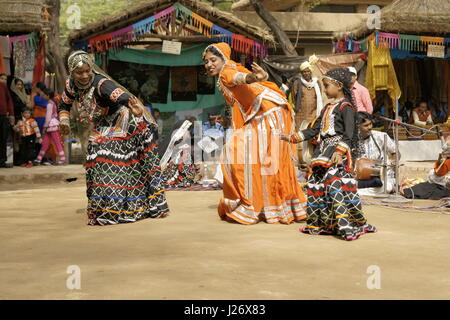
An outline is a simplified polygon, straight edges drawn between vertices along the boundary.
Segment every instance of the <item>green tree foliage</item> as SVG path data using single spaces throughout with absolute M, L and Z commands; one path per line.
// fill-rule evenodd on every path
M 103 18 L 106 16 L 117 13 L 136 4 L 147 1 L 149 0 L 61 0 L 60 24 L 61 34 L 64 38 L 67 38 L 68 34 L 74 30 L 74 26 L 77 14 L 79 12 L 80 27 L 82 27 L 86 24 Z

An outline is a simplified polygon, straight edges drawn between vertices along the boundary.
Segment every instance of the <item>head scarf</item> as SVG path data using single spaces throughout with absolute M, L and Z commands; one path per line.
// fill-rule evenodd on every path
M 209 48 L 214 47 L 221 55 L 225 62 L 219 74 L 217 84 L 220 90 L 224 91 L 225 89 L 221 82 L 220 78 L 222 71 L 226 68 L 231 68 L 238 71 L 238 72 L 247 73 L 251 72 L 241 64 L 236 62 L 231 59 L 231 48 L 225 41 L 220 43 L 215 43 L 210 45 L 206 47 L 203 53 L 203 58 L 204 58 Z M 281 89 L 273 82 L 269 81 L 260 81 L 259 84 L 276 92 L 285 98 L 285 95 Z M 290 106 L 289 104 L 286 105 Z
M 351 89 L 352 85 L 351 82 L 352 78 L 352 74 L 348 68 L 337 68 L 328 71 L 323 77 L 342 85 L 345 98 L 350 102 L 354 110 L 356 111 L 355 104 L 353 100 L 353 95 Z M 355 111 L 355 126 L 354 135 L 352 139 L 351 151 L 352 157 L 356 159 L 360 157 L 364 152 L 364 146 L 363 141 L 358 123 L 358 115 Z
M 69 56 L 68 61 L 68 67 L 70 76 L 73 80 L 76 86 L 80 89 L 86 89 L 90 87 L 91 86 L 94 79 L 93 75 L 91 80 L 87 85 L 83 85 L 74 79 L 73 74 L 74 70 L 86 64 L 93 70 L 95 65 L 94 61 L 92 59 L 89 54 L 83 51 L 79 50 L 74 52 Z
M 124 91 L 131 97 L 135 96 L 113 79 L 104 71 L 96 65 L 94 61 L 88 53 L 82 50 L 78 50 L 71 53 L 68 59 L 68 67 L 71 79 L 75 87 L 71 88 L 77 93 L 79 104 L 79 108 L 80 116 L 82 113 L 87 120 L 92 121 L 92 119 L 99 118 L 102 113 L 102 109 L 97 107 L 95 100 L 94 92 L 96 88 L 92 85 L 96 74 L 102 75 Z M 86 86 L 79 83 L 74 79 L 73 74 L 74 70 L 79 67 L 82 67 L 85 63 L 93 70 L 93 75 L 91 81 Z M 150 122 L 154 124 L 156 123 L 152 115 L 144 108 L 144 117 Z
M 206 47 L 203 53 L 203 58 L 209 48 L 214 47 L 221 54 L 223 59 L 227 62 L 231 60 L 231 48 L 227 43 L 223 42 L 219 43 L 212 44 Z
M 20 91 L 17 87 L 16 84 L 19 80 L 20 81 L 23 83 L 23 81 L 17 78 L 15 78 L 11 83 L 11 84 L 10 88 L 12 92 L 14 92 L 17 96 L 22 102 L 24 104 L 28 106 L 30 103 L 29 98 L 30 97 L 26 94 L 24 86 Z

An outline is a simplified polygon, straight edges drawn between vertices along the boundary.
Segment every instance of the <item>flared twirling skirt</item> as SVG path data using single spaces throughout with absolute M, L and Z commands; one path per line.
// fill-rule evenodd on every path
M 368 232 L 376 232 L 376 228 L 368 223 L 363 215 L 361 202 L 357 190 L 356 181 L 350 172 L 346 171 L 343 166 L 338 166 L 334 165 L 328 168 L 319 166 L 314 168 L 306 187 L 308 200 L 307 213 L 307 226 L 301 229 L 303 232 L 313 234 L 332 234 L 340 236 L 346 240 L 352 240 L 356 239 L 361 235 Z
M 104 117 L 95 127 L 90 137 L 88 145 L 86 169 L 88 206 L 87 211 L 90 225 L 104 225 L 133 222 L 147 218 L 158 218 L 166 215 L 169 211 L 162 183 L 161 172 L 155 139 L 157 130 L 155 126 L 143 118 L 138 118 L 132 115 L 128 108 L 123 107 L 114 114 Z

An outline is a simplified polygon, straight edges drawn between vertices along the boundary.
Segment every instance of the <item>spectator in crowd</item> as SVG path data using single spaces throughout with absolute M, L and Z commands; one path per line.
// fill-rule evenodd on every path
M 6 84 L 7 80 L 7 74 L 0 74 L 0 167 L 7 167 L 6 163 L 7 161 L 7 142 L 10 126 L 14 126 L 15 121 L 14 114 L 14 107 L 12 99 Z
M 26 108 L 30 107 L 30 98 L 26 93 L 24 84 L 22 80 L 17 78 L 14 78 L 11 83 L 10 89 L 11 91 L 11 96 L 14 106 L 14 110 L 16 121 L 21 119 L 22 113 L 22 111 Z
M 58 165 L 62 165 L 66 162 L 64 150 L 61 140 L 59 130 L 59 123 L 56 104 L 53 100 L 54 96 L 54 92 L 46 87 L 42 93 L 44 98 L 49 102 L 46 108 L 46 114 L 43 132 L 43 139 L 41 149 L 35 162 L 36 165 L 40 165 L 43 157 L 49 146 L 52 140 L 56 148 L 58 154 L 59 160 L 56 164 Z
M 353 67 L 349 67 L 348 69 L 352 74 L 352 89 L 353 99 L 356 105 L 358 112 L 366 112 L 372 115 L 373 111 L 373 106 L 371 98 L 368 89 L 361 85 L 357 80 L 357 70 Z
M 435 124 L 439 123 L 443 123 L 446 122 L 447 118 L 447 113 L 440 103 L 434 103 L 433 105 L 432 103 L 431 113 L 432 119 Z
M 8 84 L 7 83 L 8 76 L 6 74 L 2 73 L 0 73 L 0 83 Z
M 400 115 L 402 119 L 402 122 L 407 123 L 411 123 L 412 121 L 413 103 L 409 100 L 404 103 L 403 107 L 400 111 Z
M 40 132 L 36 121 L 31 117 L 32 113 L 31 108 L 24 108 L 21 114 L 22 119 L 18 121 L 14 127 L 14 131 L 20 134 L 21 139 L 19 147 L 19 165 L 23 167 L 31 167 L 33 166 L 32 162 L 35 158 L 35 148 L 36 140 L 40 143 L 42 143 L 41 133 Z
M 211 129 L 215 129 L 221 131 L 223 136 L 224 128 L 217 120 L 218 116 L 219 115 L 209 114 L 208 115 L 208 121 L 204 122 L 202 127 L 204 135 L 205 133 L 205 132 Z
M 313 76 L 313 65 L 314 64 L 308 60 L 303 62 L 300 66 L 300 75 L 294 78 L 288 97 L 294 106 L 296 114 L 295 116 L 297 129 L 299 129 L 302 121 L 312 121 L 319 116 L 323 107 L 321 88 L 318 78 Z M 311 61 L 315 60 L 314 56 L 310 58 Z
M 413 124 L 417 126 L 424 127 L 428 126 L 433 125 L 433 122 L 430 110 L 428 108 L 428 104 L 427 102 L 422 100 L 417 108 L 414 109 L 412 114 L 413 116 Z

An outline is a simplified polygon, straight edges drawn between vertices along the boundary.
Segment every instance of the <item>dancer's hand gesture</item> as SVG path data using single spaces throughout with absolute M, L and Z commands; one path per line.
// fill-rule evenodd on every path
M 265 81 L 268 79 L 268 75 L 266 71 L 256 63 L 254 61 L 251 66 L 252 68 L 252 72 L 258 81 Z
M 59 130 L 62 135 L 66 136 L 70 134 L 70 127 L 68 125 L 60 124 Z
M 138 117 L 142 116 L 144 111 L 144 107 L 141 101 L 135 97 L 130 97 L 129 99 L 128 106 L 133 114 L 134 115 L 137 117 Z
M 280 133 L 280 139 L 288 142 L 291 142 L 291 135 L 282 133 L 281 135 Z
M 342 165 L 343 161 L 342 154 L 338 152 L 334 152 L 331 159 L 331 162 L 335 163 L 337 165 Z

